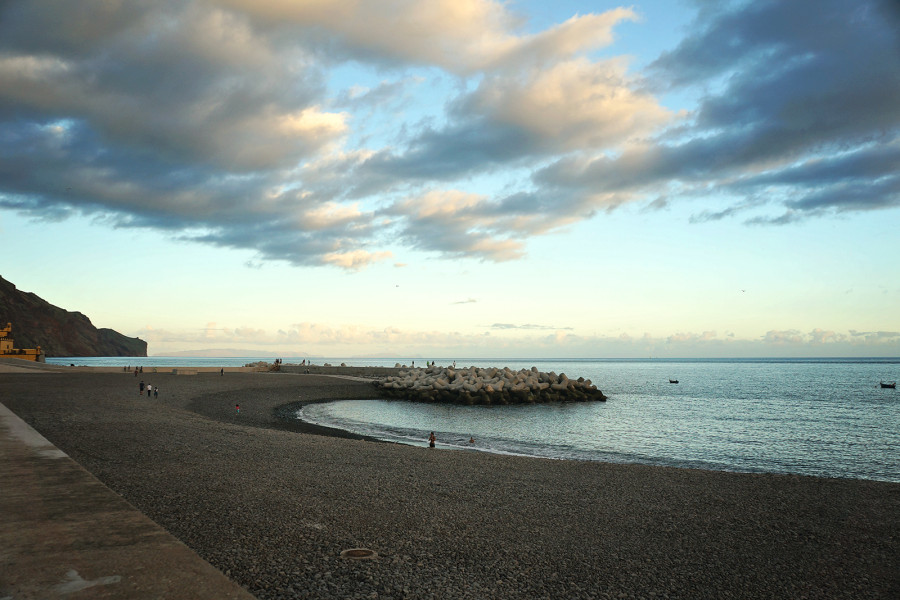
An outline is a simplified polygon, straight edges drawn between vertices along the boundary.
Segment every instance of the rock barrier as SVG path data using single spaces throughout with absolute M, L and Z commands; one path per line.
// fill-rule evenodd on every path
M 536 367 L 514 371 L 508 368 L 480 368 L 472 367 L 456 369 L 434 366 L 427 368 L 401 370 L 397 376 L 389 376 L 374 383 L 383 397 L 423 402 L 473 404 L 515 404 L 566 401 L 604 401 L 608 398 L 590 380 L 582 378 L 570 379 L 564 373 L 540 372 Z

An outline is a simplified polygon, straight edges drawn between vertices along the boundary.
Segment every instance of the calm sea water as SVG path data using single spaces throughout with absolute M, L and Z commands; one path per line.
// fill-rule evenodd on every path
M 762 360 L 618 361 L 576 360 L 570 361 L 476 362 L 476 366 L 532 367 L 591 379 L 610 399 L 605 403 L 577 403 L 511 406 L 457 406 L 417 404 L 399 401 L 350 401 L 306 405 L 299 414 L 303 419 L 397 442 L 425 445 L 428 433 L 435 430 L 439 446 L 553 458 L 676 466 L 728 471 L 784 473 L 900 482 L 900 396 L 896 390 L 880 388 L 879 381 L 900 379 L 900 359 L 872 359 L 868 360 Z
M 610 399 L 605 403 L 593 403 L 498 406 L 429 405 L 385 400 L 345 401 L 307 405 L 299 412 L 299 418 L 391 441 L 426 446 L 428 432 L 435 431 L 440 447 L 565 459 L 677 466 L 730 471 L 784 473 L 900 482 L 900 397 L 897 390 L 880 388 L 879 382 L 900 380 L 900 358 L 878 359 L 610 360 L 457 360 L 457 366 L 531 368 L 591 379 Z M 266 358 L 149 358 L 133 359 L 47 359 L 58 364 L 173 366 L 235 366 Z M 344 359 L 314 358 L 313 362 L 362 366 L 392 366 L 397 362 L 409 364 L 409 359 Z

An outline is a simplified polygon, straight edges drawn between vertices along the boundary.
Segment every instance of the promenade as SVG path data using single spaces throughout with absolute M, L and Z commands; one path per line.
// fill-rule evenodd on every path
M 224 575 L 98 480 L 0 403 L 0 598 L 13 600 L 66 598 L 203 600 L 225 599 L 250 600 L 254 597 Z

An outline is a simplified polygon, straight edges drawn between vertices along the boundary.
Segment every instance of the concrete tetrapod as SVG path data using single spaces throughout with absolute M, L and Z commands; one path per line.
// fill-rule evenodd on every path
M 459 369 L 432 366 L 427 368 L 410 369 L 374 382 L 383 397 L 426 402 L 473 404 L 512 404 L 566 401 L 606 401 L 607 397 L 588 379 L 581 377 L 574 381 L 563 374 L 539 372 L 536 367 L 514 371 L 508 368 L 481 368 L 471 367 Z

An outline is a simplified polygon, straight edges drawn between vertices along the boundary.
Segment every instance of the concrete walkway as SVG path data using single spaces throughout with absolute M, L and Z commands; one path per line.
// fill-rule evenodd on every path
M 148 599 L 189 600 L 221 599 L 254 600 L 252 596 L 112 491 L 0 403 L 0 600 L 53 599 Z

